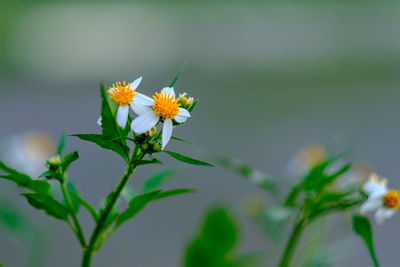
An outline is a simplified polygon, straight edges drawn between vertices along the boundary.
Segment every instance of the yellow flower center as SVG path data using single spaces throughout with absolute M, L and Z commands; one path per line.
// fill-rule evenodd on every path
M 399 191 L 390 189 L 383 198 L 384 204 L 385 207 L 393 209 L 393 210 L 397 210 L 400 205 L 400 196 Z
M 109 88 L 111 91 L 109 93 L 111 97 L 119 106 L 126 105 L 127 105 L 134 101 L 133 98 L 137 93 L 135 88 L 133 89 L 129 88 L 129 83 L 127 87 L 127 85 L 125 81 L 123 81 L 122 85 L 121 82 L 116 82 L 116 83 L 112 85 L 114 86 Z
M 174 99 L 174 95 L 168 94 L 164 92 L 160 92 L 162 93 L 155 93 L 155 96 L 153 96 L 154 101 L 153 108 L 153 109 L 158 116 L 163 118 L 166 119 L 173 119 L 179 112 L 179 108 L 180 104 L 178 103 L 178 99 Z

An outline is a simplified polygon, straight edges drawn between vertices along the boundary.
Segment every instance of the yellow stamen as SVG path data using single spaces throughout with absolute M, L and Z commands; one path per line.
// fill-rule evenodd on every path
M 179 112 L 179 108 L 180 104 L 178 103 L 178 99 L 175 99 L 174 95 L 168 94 L 166 92 L 162 92 L 160 93 L 155 93 L 155 96 L 153 96 L 154 101 L 153 108 L 153 109 L 158 116 L 163 118 L 166 119 L 174 119 L 175 117 Z
M 110 89 L 111 90 L 109 93 L 111 97 L 119 106 L 126 105 L 127 105 L 134 101 L 133 98 L 137 93 L 136 92 L 136 88 L 133 89 L 129 88 L 129 83 L 128 86 L 124 80 L 122 84 L 120 83 L 122 82 L 116 82 L 111 89 L 111 86 Z
M 399 191 L 390 189 L 383 198 L 384 204 L 385 207 L 393 209 L 393 210 L 397 210 L 400 205 L 400 196 Z

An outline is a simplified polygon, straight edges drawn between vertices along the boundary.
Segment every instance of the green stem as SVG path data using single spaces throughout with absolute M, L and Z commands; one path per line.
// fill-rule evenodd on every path
M 60 182 L 60 185 L 62 193 L 67 204 L 68 205 L 71 212 L 71 216 L 73 220 L 75 227 L 73 229 L 82 247 L 86 247 L 86 242 L 84 234 L 78 219 L 74 210 L 72 202 L 65 185 L 64 182 Z
M 105 208 L 104 212 L 102 213 L 96 226 L 91 236 L 89 243 L 85 249 L 83 255 L 81 267 L 90 267 L 91 263 L 94 253 L 95 246 L 99 237 L 103 230 L 103 228 L 112 209 L 119 198 L 121 193 L 123 189 L 126 185 L 133 172 L 137 166 L 134 162 L 129 164 L 125 172 L 115 190 L 111 200 Z M 143 154 L 137 157 L 140 161 L 144 156 Z M 134 153 L 133 157 L 136 157 L 136 153 Z
M 301 220 L 298 220 L 293 229 L 290 236 L 285 248 L 284 254 L 283 254 L 279 265 L 277 266 L 284 267 L 288 267 L 295 250 L 298 241 L 303 229 L 304 229 L 305 224 L 305 220 L 303 219 L 299 219 Z

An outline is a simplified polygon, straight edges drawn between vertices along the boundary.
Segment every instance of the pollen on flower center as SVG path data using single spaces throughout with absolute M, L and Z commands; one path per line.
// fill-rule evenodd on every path
M 160 117 L 164 118 L 165 119 L 173 119 L 179 112 L 179 108 L 180 104 L 178 103 L 178 99 L 174 99 L 174 95 L 168 94 L 164 92 L 160 92 L 162 93 L 155 93 L 155 96 L 153 96 L 154 101 L 153 108 L 154 112 Z
M 400 195 L 398 191 L 396 190 L 388 190 L 388 191 L 384 197 L 383 196 L 384 205 L 385 207 L 390 208 L 394 210 L 397 210 L 400 205 Z
M 135 88 L 133 89 L 129 88 L 129 84 L 128 87 L 125 81 L 121 84 L 121 82 L 115 82 L 117 83 L 113 84 L 113 87 L 108 88 L 110 89 L 109 93 L 112 99 L 120 106 L 127 105 L 134 101 L 133 98 L 137 93 Z

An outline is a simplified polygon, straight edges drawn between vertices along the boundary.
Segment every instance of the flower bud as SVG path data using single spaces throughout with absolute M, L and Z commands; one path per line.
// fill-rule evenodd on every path
M 154 127 L 149 130 L 150 131 L 145 132 L 145 134 L 147 137 L 151 137 L 155 135 L 157 132 L 157 131 L 156 127 Z
M 54 156 L 47 161 L 47 163 L 49 166 L 50 167 L 56 167 L 60 165 L 61 165 L 61 159 L 59 155 L 55 156 Z
M 181 106 L 183 108 L 187 109 L 191 107 L 193 105 L 194 99 L 193 97 L 187 97 L 187 94 L 185 93 L 181 94 L 179 94 L 178 102 Z

